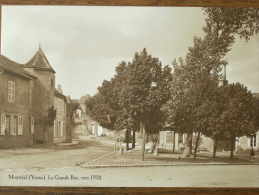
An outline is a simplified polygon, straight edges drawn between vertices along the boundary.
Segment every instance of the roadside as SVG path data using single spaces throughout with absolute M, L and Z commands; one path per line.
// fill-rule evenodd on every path
M 195 160 L 193 157 L 187 158 L 180 158 L 182 151 L 176 151 L 174 154 L 171 149 L 165 148 L 160 148 L 158 156 L 149 153 L 144 155 L 146 160 L 142 161 L 142 155 L 141 146 L 137 149 L 126 151 L 124 150 L 123 154 L 120 155 L 118 151 L 94 161 L 83 164 L 80 165 L 87 168 L 112 167 L 129 167 L 136 166 L 134 167 L 159 166 L 178 166 L 183 165 L 181 166 L 192 165 L 259 165 L 259 161 L 258 157 L 254 158 L 253 156 L 250 160 L 250 156 L 244 155 L 239 155 L 235 154 L 234 159 L 230 160 L 230 152 L 227 151 L 223 152 L 217 152 L 217 155 L 214 159 L 211 152 L 202 151 L 198 152 Z M 109 141 L 109 138 L 105 137 L 95 137 L 98 141 L 106 143 L 114 144 L 114 141 Z M 125 149 L 125 142 L 123 145 Z
M 78 141 L 78 144 L 72 144 L 68 145 L 60 144 L 62 145 L 55 144 L 53 145 L 35 144 L 31 147 L 23 148 L 18 148 L 0 149 L 0 170 L 8 170 L 12 171 L 16 170 L 29 169 L 37 170 L 59 168 L 57 169 L 70 168 L 80 168 L 80 164 L 83 162 L 88 162 L 93 160 L 101 156 L 113 151 L 113 147 L 110 145 L 96 141 L 95 139 L 90 136 L 85 136 L 82 134 L 81 127 L 77 126 L 74 130 L 76 135 L 74 141 Z
M 200 151 L 195 159 L 191 158 L 179 158 L 183 151 L 178 151 L 173 154 L 171 149 L 163 148 L 159 148 L 159 153 L 158 157 L 153 154 L 145 154 L 145 161 L 142 161 L 142 156 L 141 147 L 132 151 L 125 151 L 124 149 L 123 155 L 114 152 L 114 146 L 115 142 L 113 137 L 105 136 L 88 136 L 84 135 L 80 125 L 75 127 L 73 134 L 73 141 L 79 144 L 71 144 L 51 145 L 35 144 L 31 147 L 25 148 L 19 148 L 1 149 L 0 156 L 0 170 L 9 169 L 36 169 L 59 168 L 67 167 L 74 168 L 80 168 L 81 166 L 93 168 L 100 167 L 125 167 L 134 166 L 138 167 L 149 166 L 175 166 L 198 165 L 228 165 L 232 164 L 243 165 L 259 165 L 259 157 L 250 159 L 249 156 L 241 155 L 235 155 L 233 160 L 229 159 L 230 152 L 217 152 L 217 157 L 212 159 L 212 153 L 204 151 Z M 125 149 L 125 142 L 124 144 L 123 143 Z

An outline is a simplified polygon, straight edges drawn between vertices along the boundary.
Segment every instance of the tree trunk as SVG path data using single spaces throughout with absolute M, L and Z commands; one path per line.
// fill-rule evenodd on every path
M 191 133 L 190 142 L 190 147 L 191 155 L 193 155 L 192 148 L 193 150 L 192 146 L 193 138 L 193 132 Z
M 135 147 L 135 129 L 133 129 L 133 135 L 132 148 L 133 150 Z
M 231 151 L 230 158 L 232 161 L 233 157 L 233 154 L 235 141 L 235 137 L 233 136 L 231 139 Z
M 142 161 L 144 161 L 145 151 L 145 146 L 146 138 L 145 125 L 143 122 L 141 126 L 143 134 L 142 150 Z
M 213 157 L 215 158 L 216 157 L 217 143 L 217 139 L 214 139 L 213 152 Z
M 187 134 L 186 142 L 185 143 L 185 147 L 184 151 L 182 155 L 183 158 L 188 157 L 192 156 L 191 155 L 191 134 Z
M 198 146 L 200 135 L 200 130 L 198 133 L 197 139 L 195 144 L 194 157 L 195 159 L 196 155 Z
M 127 128 L 126 130 L 125 136 L 126 140 L 126 151 L 130 150 L 129 149 L 129 138 L 128 134 L 129 130 Z
M 154 155 L 157 156 L 158 156 L 158 148 L 160 141 L 159 142 L 160 138 L 160 133 L 158 133 L 158 136 L 154 150 Z
M 173 145 L 173 153 L 175 153 L 175 134 L 176 134 L 174 130 L 174 134 Z

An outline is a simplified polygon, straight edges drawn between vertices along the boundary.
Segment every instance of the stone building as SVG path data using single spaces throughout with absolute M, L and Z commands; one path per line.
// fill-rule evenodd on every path
M 65 141 L 64 140 L 66 125 L 66 97 L 60 91 L 55 89 L 55 71 L 51 66 L 41 48 L 40 48 L 27 64 L 22 64 L 16 63 L 1 55 L 0 72 L 0 107 L 1 121 L 0 144 L 0 148 L 7 147 L 28 146 L 34 143 L 44 143 L 51 144 Z M 44 120 L 48 116 L 48 111 L 52 106 L 57 108 L 57 118 L 54 126 L 46 126 Z
M 67 99 L 66 101 L 66 96 L 64 96 L 61 88 L 61 85 L 58 85 L 58 87 L 54 92 L 54 107 L 56 110 L 56 119 L 54 122 L 54 143 L 60 143 L 65 142 L 66 134 L 66 105 Z
M 55 80 L 55 72 L 49 63 L 45 55 L 40 47 L 36 53 L 29 62 L 23 65 L 24 69 L 37 77 L 34 81 L 34 88 L 31 93 L 32 93 L 32 108 L 35 121 L 34 134 L 34 142 L 39 143 L 48 143 L 53 144 L 54 129 L 53 125 L 50 127 L 46 126 L 44 131 L 44 120 L 43 122 L 44 117 L 47 117 L 47 110 L 53 106 L 54 106 L 54 102 Z
M 14 146 L 19 147 L 25 146 L 29 146 L 33 144 L 34 128 L 34 119 L 32 103 L 32 91 L 34 87 L 33 83 L 36 77 L 22 68 L 22 65 L 12 61 L 4 56 L 1 55 L 0 72 L 0 110 L 1 120 L 0 143 L 0 148 L 6 148 Z

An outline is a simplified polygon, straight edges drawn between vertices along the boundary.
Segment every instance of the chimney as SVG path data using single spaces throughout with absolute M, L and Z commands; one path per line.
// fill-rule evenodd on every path
M 57 87 L 57 90 L 62 94 L 63 94 L 60 83 Z

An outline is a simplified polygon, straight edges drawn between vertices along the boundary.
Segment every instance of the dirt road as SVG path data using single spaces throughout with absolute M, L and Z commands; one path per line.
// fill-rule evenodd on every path
M 79 164 L 86 163 L 113 151 L 113 147 L 111 144 L 107 144 L 95 141 L 94 137 L 84 136 L 82 132 L 81 125 L 78 125 L 74 130 L 74 140 L 80 140 L 79 145 L 75 146 L 53 147 L 43 147 L 39 146 L 31 148 L 4 149 L 0 150 L 0 170 L 11 169 L 39 169 L 53 168 L 74 167 L 78 167 Z
M 80 165 L 90 162 L 112 152 L 113 148 L 113 144 L 103 143 L 95 140 L 99 138 L 84 135 L 80 126 L 77 126 L 74 130 L 74 140 L 79 141 L 79 145 L 75 146 L 61 147 L 38 147 L 0 150 L 0 186 L 80 186 L 85 187 L 90 186 L 99 187 L 259 187 L 259 165 L 196 165 L 188 163 L 177 166 L 137 167 L 115 168 L 82 168 Z M 117 160 L 128 164 L 127 159 L 117 155 L 109 155 L 97 162 L 108 162 Z M 171 157 L 161 158 L 153 158 L 161 162 L 168 161 L 169 164 L 173 162 Z M 122 156 L 127 157 L 133 156 L 130 154 Z

